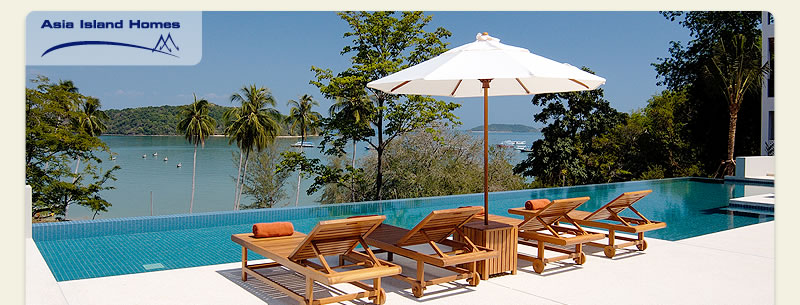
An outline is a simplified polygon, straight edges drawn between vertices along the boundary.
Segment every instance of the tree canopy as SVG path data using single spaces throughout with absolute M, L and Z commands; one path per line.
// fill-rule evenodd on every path
M 714 48 L 718 41 L 729 39 L 734 34 L 743 36 L 746 40 L 753 41 L 760 40 L 761 12 L 749 11 L 702 11 L 680 12 L 661 12 L 667 20 L 676 21 L 689 30 L 692 40 L 685 44 L 673 41 L 669 49 L 670 57 L 660 58 L 653 65 L 658 75 L 658 85 L 666 85 L 668 89 L 677 92 L 685 92 L 687 99 L 681 110 L 685 112 L 686 140 L 696 150 L 697 158 L 700 162 L 702 173 L 713 173 L 719 168 L 720 160 L 726 159 L 729 127 L 729 107 L 727 98 L 719 93 L 720 82 L 705 68 L 713 65 Z M 742 102 L 735 136 L 738 140 L 734 149 L 737 155 L 760 155 L 760 87 L 744 94 Z
M 328 129 L 338 128 L 341 134 L 360 140 L 367 140 L 377 153 L 375 188 L 375 199 L 382 199 L 383 175 L 383 164 L 382 159 L 384 152 L 394 139 L 408 132 L 422 128 L 433 122 L 442 120 L 456 123 L 457 119 L 451 112 L 460 105 L 421 96 L 397 96 L 366 87 L 367 83 L 421 62 L 442 53 L 447 50 L 447 44 L 442 40 L 452 35 L 446 29 L 439 27 L 430 32 L 424 30 L 433 18 L 420 12 L 381 12 L 343 12 L 337 14 L 350 26 L 350 31 L 343 34 L 345 38 L 352 38 L 351 44 L 342 48 L 341 55 L 350 55 L 351 66 L 343 71 L 334 74 L 333 70 L 312 66 L 311 70 L 316 73 L 316 79 L 309 82 L 318 87 L 323 96 L 330 99 L 341 98 L 358 100 L 368 95 L 372 97 L 371 114 L 367 116 L 373 129 L 375 138 L 368 137 L 361 128 L 341 128 L 346 124 L 338 120 L 352 121 L 352 116 L 333 116 Z M 339 141 L 340 146 L 347 141 Z
M 106 144 L 97 137 L 104 124 L 104 115 L 100 109 L 100 100 L 79 94 L 77 89 L 71 81 L 53 83 L 47 77 L 40 76 L 33 80 L 35 88 L 26 88 L 26 183 L 32 187 L 33 216 L 53 213 L 57 215 L 64 216 L 69 205 L 74 204 L 85 206 L 96 214 L 106 211 L 111 204 L 98 195 L 100 191 L 114 189 L 106 184 L 109 180 L 116 180 L 112 173 L 120 167 L 103 168 L 100 164 L 105 160 L 99 156 L 106 153 L 110 158 L 111 153 Z M 72 170 L 72 162 L 78 163 L 84 161 L 83 169 Z
M 549 124 L 541 130 L 544 138 L 533 142 L 532 151 L 525 160 L 514 167 L 514 172 L 528 176 L 535 177 L 537 186 L 559 186 L 614 181 L 622 178 L 625 171 L 619 168 L 619 164 L 602 158 L 606 151 L 596 145 L 595 139 L 609 132 L 616 126 L 626 121 L 626 115 L 615 110 L 603 96 L 603 88 L 588 91 L 544 94 L 533 96 L 532 103 L 543 108 L 541 112 L 534 115 L 534 121 Z

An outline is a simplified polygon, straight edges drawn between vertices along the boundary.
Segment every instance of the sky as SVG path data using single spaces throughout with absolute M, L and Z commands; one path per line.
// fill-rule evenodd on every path
M 27 66 L 26 73 L 27 80 L 41 74 L 53 80 L 72 80 L 83 94 L 100 98 L 103 109 L 119 109 L 144 106 L 183 105 L 191 103 L 193 92 L 215 104 L 230 106 L 230 95 L 244 86 L 254 83 L 270 89 L 282 113 L 288 113 L 287 101 L 308 93 L 320 102 L 319 113 L 326 113 L 332 101 L 324 99 L 317 88 L 308 82 L 315 78 L 310 66 L 332 69 L 335 74 L 349 67 L 350 55 L 340 55 L 341 49 L 351 41 L 342 37 L 349 27 L 333 12 L 203 12 L 203 59 L 196 66 Z M 601 87 L 611 106 L 624 113 L 646 106 L 647 100 L 665 89 L 656 85 L 656 73 L 651 64 L 669 55 L 670 41 L 690 41 L 689 31 L 654 11 L 648 12 L 436 12 L 425 12 L 434 18 L 425 30 L 430 31 L 442 26 L 453 33 L 446 41 L 451 48 L 475 41 L 476 33 L 487 32 L 505 44 L 526 48 L 536 54 L 578 67 L 586 66 L 608 81 Z M 531 96 L 491 97 L 489 105 L 489 123 L 521 124 L 543 127 L 532 118 L 541 109 L 531 104 Z M 483 123 L 482 98 L 441 98 L 463 105 L 455 112 L 465 130 Z

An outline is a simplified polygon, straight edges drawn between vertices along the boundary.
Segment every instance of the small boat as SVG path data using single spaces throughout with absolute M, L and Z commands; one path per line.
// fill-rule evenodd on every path
M 496 145 L 499 147 L 506 147 L 510 148 L 521 149 L 518 147 L 522 147 L 524 148 L 526 144 L 526 141 L 508 140 L 506 140 Z
M 176 167 L 178 168 L 182 167 L 182 163 L 178 163 Z
M 302 141 L 299 141 L 291 145 L 291 147 L 314 147 L 314 146 L 313 142 L 306 141 L 300 142 Z
M 168 158 L 166 157 L 162 160 L 166 162 L 167 160 L 168 162 Z
M 153 156 L 158 156 L 158 155 L 157 151 L 156 153 L 153 153 Z
M 142 158 L 146 158 L 146 154 L 144 154 L 143 153 Z
M 109 159 L 113 160 L 116 160 L 116 156 L 113 156 Z

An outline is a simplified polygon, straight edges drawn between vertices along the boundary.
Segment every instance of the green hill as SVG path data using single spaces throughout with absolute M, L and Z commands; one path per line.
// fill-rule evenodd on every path
M 489 131 L 492 132 L 536 132 L 540 131 L 540 129 L 533 127 L 525 125 L 517 124 L 489 124 Z M 468 130 L 472 131 L 483 131 L 483 125 L 480 125 Z
M 106 124 L 108 128 L 104 134 L 137 135 L 178 135 L 177 125 L 180 120 L 180 106 L 156 106 L 132 108 L 103 110 L 110 117 Z M 222 134 L 224 129 L 222 117 L 224 112 L 231 107 L 220 106 L 215 104 L 209 104 L 209 114 L 217 121 L 216 134 Z M 282 128 L 281 136 L 287 134 L 286 128 Z

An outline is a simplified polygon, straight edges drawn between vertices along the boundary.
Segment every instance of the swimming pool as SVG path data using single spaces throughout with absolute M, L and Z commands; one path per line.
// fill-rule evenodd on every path
M 308 233 L 318 221 L 362 214 L 382 214 L 387 216 L 385 223 L 410 228 L 431 211 L 467 205 L 483 205 L 483 194 L 464 195 L 305 207 L 221 212 L 148 217 L 139 217 L 56 223 L 33 224 L 33 238 L 57 281 L 63 281 L 236 262 L 240 260 L 241 248 L 230 240 L 230 235 L 250 231 L 253 223 L 286 220 L 291 221 L 298 231 Z M 518 218 L 506 212 L 509 208 L 521 206 L 525 200 L 536 198 L 548 198 L 552 199 L 587 196 L 592 198 L 578 209 L 593 211 L 623 192 L 650 189 L 654 191 L 634 206 L 649 219 L 668 222 L 667 228 L 645 233 L 647 237 L 669 240 L 677 240 L 773 220 L 773 216 L 727 211 L 728 198 L 773 192 L 772 185 L 723 182 L 719 180 L 692 178 L 669 179 L 490 193 L 490 213 Z M 252 253 L 251 259 L 262 258 Z

